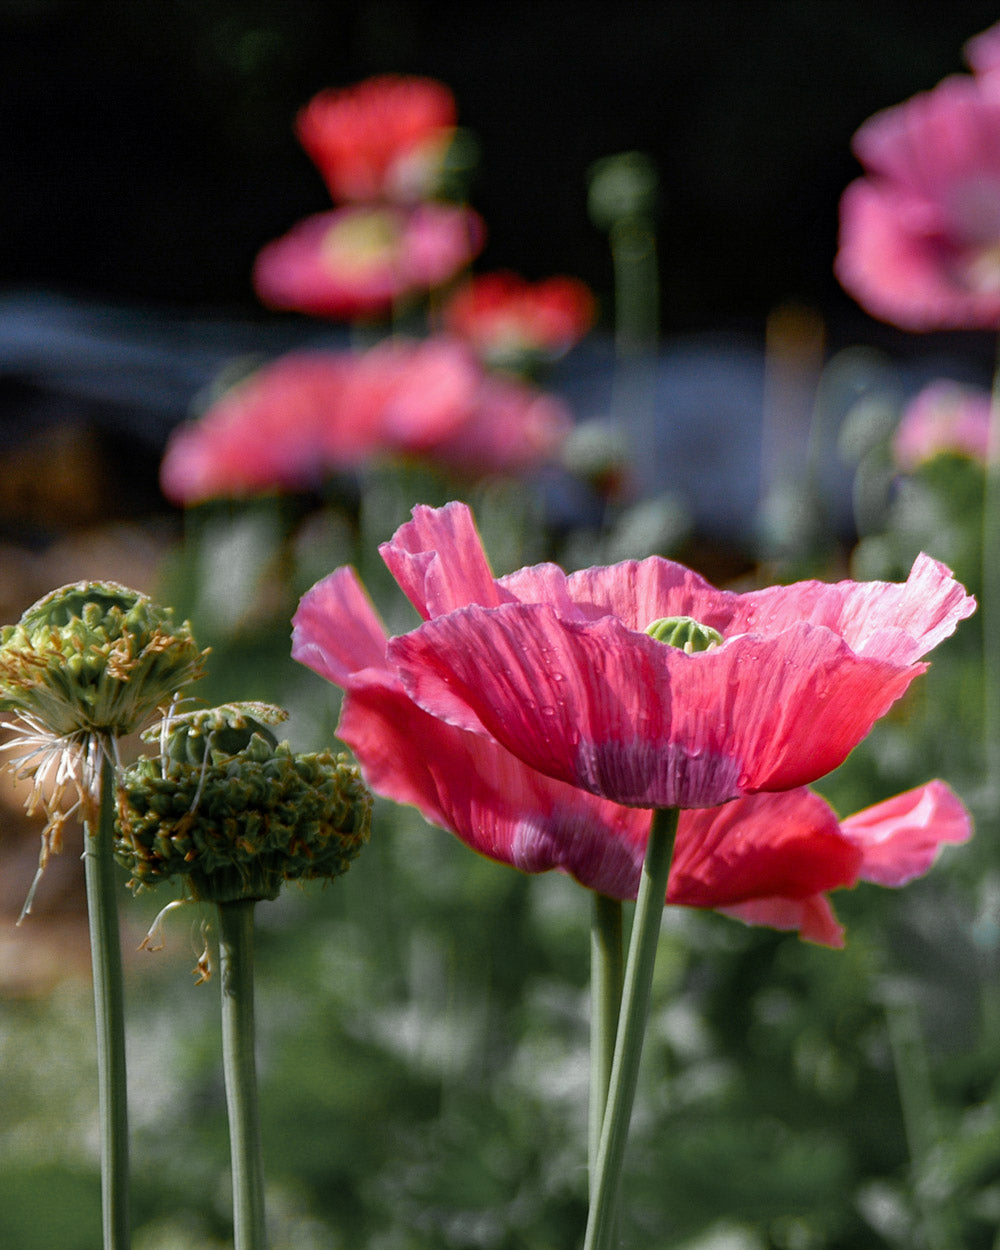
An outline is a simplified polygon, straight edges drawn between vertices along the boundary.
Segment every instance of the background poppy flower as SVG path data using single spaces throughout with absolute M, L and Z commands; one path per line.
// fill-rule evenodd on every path
M 992 77 L 1000 68 L 1000 22 L 967 41 L 963 49 L 964 59 L 979 79 L 992 79 L 994 86 L 998 80 Z
M 353 750 L 372 789 L 396 802 L 415 805 L 429 821 L 450 830 L 477 852 L 526 872 L 566 871 L 584 885 L 615 898 L 630 899 L 636 895 L 652 814 L 645 810 L 620 806 L 535 772 L 490 738 L 463 731 L 425 713 L 408 697 L 387 658 L 387 635 L 353 570 L 341 567 L 305 594 L 294 619 L 292 656 L 346 691 L 338 734 Z M 940 844 L 968 837 L 970 820 L 959 802 L 943 784 L 936 782 L 839 823 L 825 800 L 805 789 L 744 798 L 717 808 L 682 812 L 666 901 L 678 905 L 722 909 L 746 921 L 799 930 L 804 938 L 841 946 L 844 937 L 824 893 L 865 879 L 896 886 L 930 867 Z M 457 596 L 491 600 L 504 594 L 474 551 L 462 568 L 434 569 L 405 545 L 387 560 L 424 611 L 449 610 Z M 456 537 L 465 529 L 465 515 L 452 513 Z
M 986 389 L 962 385 L 948 380 L 938 380 L 923 388 L 906 406 L 894 436 L 892 447 L 895 460 L 902 469 L 909 471 L 941 454 L 952 453 L 985 463 L 988 453 L 991 395 Z
M 456 105 L 451 91 L 443 83 L 427 78 L 382 74 L 342 89 L 327 89 L 318 94 L 298 113 L 295 134 L 323 177 L 335 201 L 370 202 L 384 200 L 408 203 L 425 198 L 434 191 L 456 125 Z
M 595 314 L 595 301 L 588 287 L 577 279 L 556 276 L 534 284 L 514 273 L 499 272 L 475 276 L 453 295 L 445 307 L 444 322 L 449 333 L 470 343 L 485 360 L 493 365 L 516 364 L 526 357 L 539 356 L 553 358 L 565 353 L 591 328 Z
M 489 376 L 466 345 L 441 337 L 419 340 L 389 339 L 357 357 L 343 400 L 346 415 L 372 434 L 371 453 L 421 457 L 442 467 L 473 477 L 524 471 L 554 455 L 572 426 L 571 414 L 560 400 L 512 379 Z
M 265 246 L 257 256 L 252 277 L 258 297 L 269 307 L 333 318 L 377 317 L 386 314 L 398 301 L 447 283 L 479 253 L 486 235 L 482 219 L 469 208 L 437 204 L 423 204 L 409 210 L 389 207 L 350 206 L 307 217 L 293 227 L 287 234 Z
M 379 456 L 417 457 L 471 477 L 525 471 L 555 454 L 571 426 L 571 415 L 559 400 L 511 379 L 490 377 L 465 345 L 443 339 L 413 341 L 390 339 L 363 353 L 297 352 L 281 357 L 248 376 L 210 405 L 199 420 L 178 428 L 170 439 L 160 468 L 163 493 L 177 504 L 194 504 L 213 497 L 238 497 L 273 491 L 314 489 L 332 472 L 353 468 Z
M 195 504 L 214 497 L 239 497 L 267 491 L 305 489 L 319 485 L 329 468 L 329 429 L 340 409 L 350 368 L 349 358 L 331 353 L 291 353 L 262 368 L 232 387 L 206 409 L 200 420 L 179 427 L 171 436 L 160 467 L 160 484 L 165 495 L 177 504 Z M 359 457 L 371 444 L 366 432 L 348 428 L 343 431 L 342 459 L 349 462 L 352 450 Z
M 855 134 L 853 148 L 868 174 L 847 187 L 841 202 L 839 249 L 834 268 L 842 285 L 872 314 L 908 330 L 1000 327 L 1000 96 L 984 78 L 956 75 L 902 104 L 874 115 Z
M 497 583 L 501 597 L 489 605 L 457 607 L 389 643 L 388 656 L 409 695 L 425 710 L 460 728 L 493 737 L 532 768 L 617 802 L 642 807 L 709 807 L 755 791 L 792 789 L 835 769 L 926 666 L 920 659 L 974 610 L 974 603 L 943 565 L 921 555 L 905 584 L 805 582 L 743 594 L 718 591 L 689 569 L 658 557 L 566 575 L 552 564 L 521 570 Z M 473 527 L 437 526 L 432 512 L 421 510 L 421 526 L 408 537 L 434 544 L 408 554 L 411 566 L 448 581 L 447 569 L 483 556 Z M 721 634 L 722 643 L 696 655 L 659 643 L 642 631 L 658 618 L 689 617 Z

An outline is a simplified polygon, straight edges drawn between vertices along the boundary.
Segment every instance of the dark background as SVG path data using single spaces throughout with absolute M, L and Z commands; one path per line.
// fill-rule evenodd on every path
M 858 170 L 849 151 L 850 135 L 867 116 L 962 69 L 961 44 L 1000 16 L 992 3 L 828 0 L 683 0 L 640 3 L 404 3 L 394 0 L 342 3 L 311 0 L 8 0 L 0 5 L 0 136 L 4 168 L 0 232 L 0 284 L 191 310 L 260 315 L 248 278 L 255 251 L 302 216 L 328 206 L 325 189 L 291 133 L 294 113 L 316 90 L 389 70 L 435 75 L 455 90 L 462 123 L 478 135 L 483 155 L 471 196 L 491 231 L 479 268 L 512 267 L 534 278 L 562 270 L 582 275 L 610 305 L 610 268 L 604 239 L 586 217 L 586 168 L 600 156 L 632 148 L 651 153 L 661 172 L 660 234 L 664 332 L 758 326 L 775 303 L 794 298 L 819 308 L 850 337 L 868 325 L 831 277 L 838 196 Z

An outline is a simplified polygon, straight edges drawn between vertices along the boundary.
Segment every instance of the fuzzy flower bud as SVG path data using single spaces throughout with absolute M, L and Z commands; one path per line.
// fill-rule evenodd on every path
M 117 859 L 131 872 L 133 890 L 147 889 L 173 876 L 181 876 L 189 897 L 218 903 L 276 898 L 284 880 L 331 879 L 344 873 L 369 838 L 372 798 L 347 756 L 328 753 L 293 754 L 287 743 L 278 743 L 270 727 L 286 719 L 285 711 L 262 703 L 237 703 L 168 717 L 142 735 L 148 741 L 159 741 L 160 755 L 141 758 L 122 773 L 118 799 Z
M 188 624 L 175 625 L 172 610 L 158 607 L 145 595 L 111 582 L 80 582 L 51 592 L 26 610 L 17 624 L 0 629 L 0 710 L 19 713 L 57 737 L 97 734 L 119 736 L 136 730 L 183 685 L 202 675 L 204 654 L 195 643 Z

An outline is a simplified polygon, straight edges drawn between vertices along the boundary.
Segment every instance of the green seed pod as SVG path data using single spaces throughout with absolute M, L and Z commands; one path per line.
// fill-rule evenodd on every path
M 693 618 L 684 616 L 656 619 L 644 631 L 654 639 L 667 645 L 684 650 L 688 654 L 705 651 L 722 643 L 723 636 L 713 628 L 702 624 Z
M 110 582 L 79 583 L 54 590 L 25 611 L 18 624 L 0 628 L 0 710 L 23 714 L 58 738 L 95 734 L 118 736 L 137 730 L 180 689 L 203 673 L 204 652 L 197 647 L 187 623 L 176 625 L 171 610 L 159 607 L 145 595 Z
M 269 727 L 285 719 L 285 712 L 268 704 L 231 704 L 170 717 L 143 736 L 160 744 L 160 755 L 141 758 L 122 772 L 118 797 L 116 857 L 132 873 L 131 887 L 137 891 L 178 875 L 190 898 L 219 902 L 273 899 L 287 879 L 332 879 L 344 873 L 370 836 L 372 797 L 345 754 L 293 754 L 287 743 L 278 743 Z

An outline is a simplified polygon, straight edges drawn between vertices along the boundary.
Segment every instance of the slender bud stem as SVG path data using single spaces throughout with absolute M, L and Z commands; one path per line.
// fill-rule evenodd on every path
M 594 1178 L 591 1187 L 591 1203 L 583 1250 L 608 1250 L 612 1240 L 617 1199 L 647 1020 L 657 945 L 679 813 L 676 809 L 659 809 L 654 812 L 634 914 L 610 1084 Z
M 101 1143 L 103 1250 L 126 1250 L 130 1243 L 129 1183 L 129 1155 L 123 985 L 113 852 L 115 791 L 110 739 L 96 734 L 89 739 L 85 766 L 99 801 L 96 824 L 90 815 L 85 822 L 85 872 L 94 985 Z
M 984 764 L 987 785 L 994 796 L 1000 783 L 1000 635 L 997 630 L 1000 619 L 1000 561 L 997 556 L 1000 543 L 1000 342 L 998 342 L 997 357 L 993 379 L 983 511 L 981 609 L 980 618 L 983 642 Z
M 219 904 L 223 1057 L 231 1149 L 235 1250 L 265 1250 L 266 1245 L 260 1123 L 256 1074 L 253 973 L 254 951 L 254 900 L 238 900 Z
M 591 957 L 591 1049 L 588 1159 L 590 1179 L 593 1183 L 611 1071 L 621 1000 L 623 976 L 622 909 L 621 901 L 599 893 L 592 894 Z

